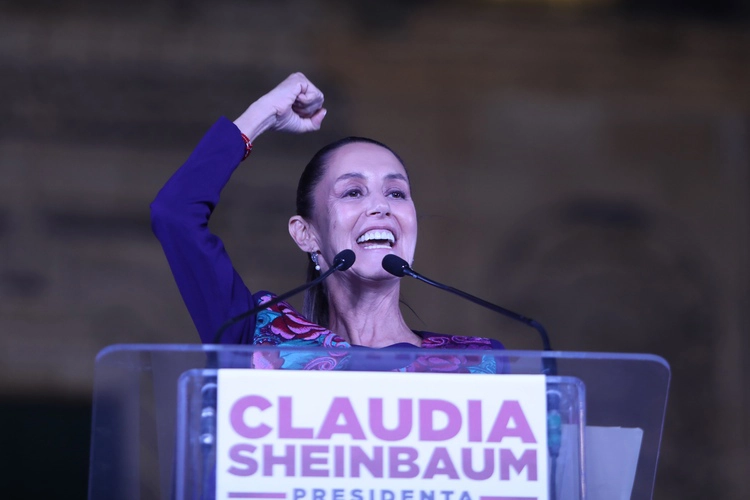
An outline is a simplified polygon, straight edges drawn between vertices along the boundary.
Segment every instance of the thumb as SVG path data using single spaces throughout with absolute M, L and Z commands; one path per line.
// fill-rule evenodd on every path
M 321 107 L 311 118 L 310 116 L 310 121 L 314 128 L 316 130 L 320 129 L 322 122 L 325 117 L 327 113 L 327 109 Z

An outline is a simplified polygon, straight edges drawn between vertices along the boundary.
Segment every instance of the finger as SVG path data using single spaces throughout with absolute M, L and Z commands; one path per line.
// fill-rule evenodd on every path
M 292 109 L 295 113 L 301 117 L 305 118 L 309 118 L 311 117 L 322 108 L 322 102 L 317 101 L 312 103 L 307 104 L 296 102 L 293 104 Z
M 324 100 L 324 96 L 322 92 L 309 80 L 303 75 L 300 74 L 303 79 L 299 81 L 300 87 L 300 92 L 298 96 L 298 99 L 304 102 L 313 102 L 319 100 L 322 102 Z
M 321 126 L 322 122 L 325 117 L 327 113 L 327 109 L 321 108 L 310 118 L 310 122 L 314 128 L 314 130 L 319 130 Z
M 300 133 L 315 131 L 319 130 L 322 122 L 327 112 L 328 111 L 323 108 L 308 118 L 304 118 L 298 119 L 296 126 L 294 130 L 289 129 L 289 131 Z
M 313 94 L 307 93 L 298 95 L 295 101 L 295 105 L 301 108 L 313 108 L 318 109 L 323 106 L 324 101 L 324 96 L 319 91 Z
M 281 99 L 289 99 L 291 103 L 300 100 L 307 102 L 311 102 L 318 98 L 322 100 L 322 93 L 301 73 L 293 73 L 275 87 L 270 93 L 280 96 L 285 96 Z

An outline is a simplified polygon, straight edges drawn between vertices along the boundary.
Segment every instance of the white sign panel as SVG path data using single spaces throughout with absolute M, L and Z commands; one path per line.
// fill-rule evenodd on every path
M 217 451 L 217 500 L 242 498 L 300 500 L 544 500 L 548 499 L 545 377 L 538 375 L 500 375 L 423 373 L 297 371 L 219 369 Z

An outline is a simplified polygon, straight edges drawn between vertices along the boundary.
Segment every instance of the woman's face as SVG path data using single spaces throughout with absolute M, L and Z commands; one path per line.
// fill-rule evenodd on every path
M 352 249 L 357 256 L 352 271 L 359 276 L 367 279 L 392 278 L 382 267 L 382 260 L 385 255 L 392 253 L 411 263 L 414 255 L 417 237 L 417 223 L 415 207 L 411 197 L 410 187 L 406 172 L 402 164 L 389 150 L 377 145 L 368 143 L 350 143 L 334 151 L 329 160 L 324 176 L 314 190 L 313 226 L 316 234 L 325 266 L 323 271 L 329 267 L 335 255 L 345 249 Z

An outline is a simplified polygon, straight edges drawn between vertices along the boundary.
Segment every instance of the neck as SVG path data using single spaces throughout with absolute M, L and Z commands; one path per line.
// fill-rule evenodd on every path
M 400 280 L 390 280 L 383 282 L 366 282 L 343 279 L 333 279 L 327 283 L 329 306 L 329 329 L 354 345 L 373 347 L 383 347 L 399 343 L 409 343 L 419 346 L 422 340 L 410 330 L 402 316 L 399 305 Z

